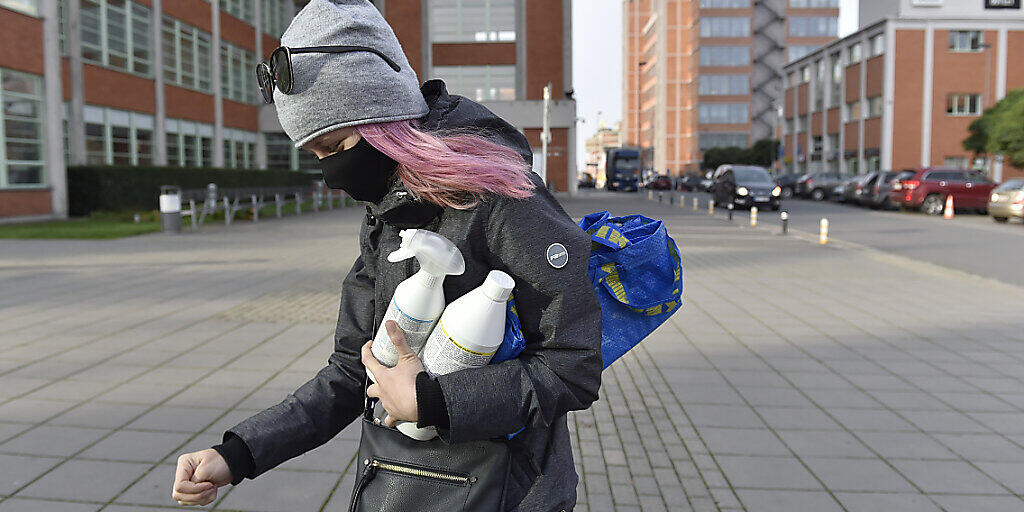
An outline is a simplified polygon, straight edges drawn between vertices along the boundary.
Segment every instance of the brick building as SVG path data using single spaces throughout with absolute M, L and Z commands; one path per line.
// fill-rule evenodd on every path
M 66 164 L 158 165 L 270 169 L 316 169 L 315 157 L 295 149 L 280 128 L 273 105 L 264 105 L 255 85 L 254 66 L 280 44 L 279 38 L 302 2 L 287 0 L 0 0 L 0 81 L 0 118 L 0 218 L 38 218 L 67 216 Z M 539 153 L 544 84 L 552 83 L 551 133 L 548 167 L 549 180 L 558 191 L 576 187 L 576 179 L 568 179 L 574 157 L 575 102 L 564 93 L 571 88 L 571 1 L 511 0 L 439 0 L 421 1 L 375 0 L 396 32 L 421 79 L 444 78 L 452 91 L 480 101 L 521 129 Z
M 786 66 L 784 142 L 786 166 L 797 173 L 824 170 L 855 174 L 881 169 L 900 169 L 919 166 L 943 166 L 984 169 L 997 181 L 1024 174 L 1000 161 L 973 160 L 961 143 L 968 134 L 968 125 L 1012 89 L 1024 87 L 1024 17 L 1020 0 L 981 0 L 969 2 L 957 0 L 866 0 L 861 2 L 860 31 L 819 49 Z
M 550 83 L 553 91 L 550 115 L 551 136 L 547 174 L 548 183 L 557 191 L 576 191 L 576 103 L 568 93 L 572 88 L 571 0 L 377 0 L 376 3 L 394 29 L 411 63 L 422 81 L 438 77 L 447 83 L 449 91 L 478 101 L 524 132 L 534 150 L 534 169 L 540 171 L 541 133 L 543 114 L 543 88 Z
M 657 173 L 670 172 L 674 175 L 699 168 L 703 151 L 712 147 L 747 146 L 757 139 L 771 137 L 778 122 L 776 101 L 783 89 L 783 65 L 836 38 L 839 0 L 624 0 L 623 91 L 623 145 L 644 147 L 645 166 Z

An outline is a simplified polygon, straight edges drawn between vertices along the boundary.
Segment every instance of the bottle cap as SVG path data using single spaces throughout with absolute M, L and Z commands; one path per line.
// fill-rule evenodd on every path
M 513 278 L 506 273 L 498 270 L 492 270 L 489 273 L 482 286 L 482 290 L 485 296 L 497 302 L 503 302 L 507 301 L 515 285 Z

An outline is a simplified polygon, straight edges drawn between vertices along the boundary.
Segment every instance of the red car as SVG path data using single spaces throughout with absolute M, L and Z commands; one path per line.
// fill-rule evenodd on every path
M 890 190 L 890 201 L 899 207 L 911 209 L 919 209 L 926 214 L 937 215 L 943 212 L 947 196 L 953 196 L 954 206 L 958 209 L 974 209 L 982 213 L 986 211 L 991 192 L 997 185 L 981 173 L 960 169 L 925 168 L 903 171 L 893 179 Z

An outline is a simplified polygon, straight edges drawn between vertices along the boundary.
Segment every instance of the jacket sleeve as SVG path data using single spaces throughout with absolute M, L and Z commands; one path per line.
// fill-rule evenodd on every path
M 519 316 L 527 345 L 517 358 L 497 364 L 465 370 L 438 377 L 448 409 L 450 429 L 439 429 L 442 439 L 452 443 L 493 438 L 526 429 L 547 428 L 569 411 L 584 409 L 597 399 L 602 367 L 601 352 L 601 311 L 587 272 L 591 240 L 565 213 L 550 194 L 540 186 L 533 197 L 523 200 L 496 200 L 485 227 L 492 267 L 509 273 L 516 281 L 514 292 Z M 569 254 L 567 265 L 556 269 L 547 262 L 547 248 L 556 243 L 562 244 Z
M 313 449 L 327 442 L 358 416 L 363 408 L 363 389 L 366 371 L 360 360 L 360 347 L 372 337 L 374 317 L 374 272 L 359 256 L 343 282 L 338 321 L 335 336 L 335 349 L 327 364 L 318 374 L 281 402 L 245 420 L 225 433 L 226 440 L 232 433 L 242 439 L 250 451 L 254 464 L 250 477 L 254 478 L 287 460 Z

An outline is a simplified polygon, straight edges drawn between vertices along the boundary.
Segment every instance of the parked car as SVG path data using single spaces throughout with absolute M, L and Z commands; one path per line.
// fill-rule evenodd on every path
M 1024 221 L 1024 179 L 1014 179 L 1006 182 L 993 190 L 987 207 L 990 215 L 997 222 L 1007 222 L 1009 218 L 1014 217 L 1020 218 Z
M 859 199 L 863 192 L 863 188 L 867 181 L 875 176 L 875 173 L 870 173 L 866 174 L 861 174 L 852 176 L 844 180 L 842 194 L 841 202 L 853 204 L 859 204 Z
M 956 209 L 974 209 L 982 213 L 986 212 L 991 194 L 996 185 L 981 173 L 960 169 L 925 168 L 904 171 L 894 179 L 890 192 L 892 202 L 902 208 L 911 209 L 919 209 L 926 214 L 937 215 L 943 212 L 947 196 L 952 196 Z
M 791 198 L 796 194 L 797 184 L 805 175 L 797 173 L 791 173 L 782 175 L 776 177 L 776 183 L 781 189 L 781 199 L 787 199 Z
M 713 171 L 709 171 L 704 174 L 703 178 L 700 183 L 699 188 L 701 191 L 710 192 L 712 186 L 714 182 L 712 178 L 713 176 Z
M 669 177 L 664 175 L 660 175 L 652 179 L 646 186 L 646 188 L 656 190 L 672 190 L 672 181 Z
M 861 204 L 875 209 L 892 207 L 889 194 L 892 181 L 900 173 L 896 171 L 882 171 L 877 173 L 875 179 L 865 185 L 866 192 L 861 196 Z
M 678 181 L 678 189 L 684 191 L 696 191 L 701 190 L 701 182 L 704 178 L 700 175 L 696 174 L 687 174 Z
M 797 195 L 819 201 L 827 199 L 836 186 L 842 183 L 843 178 L 839 173 L 823 172 L 810 173 L 802 177 L 797 185 Z
M 780 203 L 781 187 L 777 186 L 767 170 L 764 167 L 726 164 L 718 167 L 714 174 L 711 192 L 714 198 L 715 204 L 725 208 L 730 203 L 740 207 L 747 207 L 756 206 L 761 209 L 766 207 L 779 211 Z

